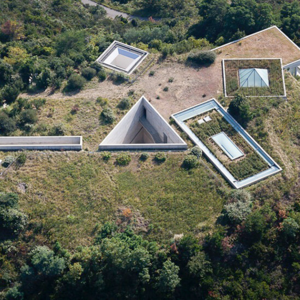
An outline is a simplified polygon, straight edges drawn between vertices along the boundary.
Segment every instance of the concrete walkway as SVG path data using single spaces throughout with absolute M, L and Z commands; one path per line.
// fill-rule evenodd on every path
M 121 16 L 130 20 L 135 19 L 143 20 L 148 20 L 148 18 L 146 17 L 133 16 L 126 13 L 122 12 L 106 7 L 107 6 L 102 5 L 90 0 L 82 0 L 80 1 L 84 4 L 87 4 L 91 6 L 97 6 L 97 5 L 102 7 L 107 13 L 107 15 L 108 17 L 113 19 L 118 16 Z

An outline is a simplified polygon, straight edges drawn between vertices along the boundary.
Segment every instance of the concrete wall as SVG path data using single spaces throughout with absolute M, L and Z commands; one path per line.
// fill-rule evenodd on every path
M 147 111 L 146 116 L 148 122 L 152 125 L 159 135 L 162 141 L 164 141 L 164 133 L 166 134 L 167 138 L 167 143 L 181 143 L 182 141 L 180 138 L 169 125 L 159 114 L 147 101 L 143 101 L 143 104 Z
M 183 150 L 187 149 L 187 145 L 162 117 L 143 96 L 131 109 L 116 126 L 102 142 L 99 146 L 99 150 L 175 150 Z M 144 116 L 144 112 L 146 109 L 146 118 L 147 120 L 159 135 L 161 140 L 164 141 L 164 133 L 167 137 L 167 142 L 159 143 L 149 143 L 153 139 L 148 136 L 144 136 L 143 139 L 145 143 L 140 143 L 142 139 L 136 139 L 138 133 L 143 128 L 139 119 Z
M 300 60 L 296 61 L 287 65 L 286 65 L 283 67 L 284 69 L 289 71 L 293 76 L 300 75 L 299 72 L 300 74 L 299 70 L 300 68 Z
M 28 150 L 82 150 L 82 136 L 34 136 L 26 137 L 20 136 L 18 137 L 0 137 L 0 151 L 7 151 Z

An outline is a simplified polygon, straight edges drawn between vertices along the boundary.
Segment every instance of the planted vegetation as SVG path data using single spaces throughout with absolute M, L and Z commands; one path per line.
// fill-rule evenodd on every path
M 197 119 L 187 120 L 190 127 L 195 134 L 221 162 L 237 180 L 241 180 L 256 174 L 267 169 L 268 165 L 241 136 L 217 111 L 213 110 L 209 114 L 212 120 L 208 122 L 200 124 L 196 121 L 205 115 L 197 116 Z M 238 159 L 232 161 L 212 139 L 211 137 L 221 132 L 224 132 L 236 145 L 244 154 L 244 156 Z
M 226 92 L 228 96 L 233 96 L 239 93 L 245 96 L 277 96 L 284 95 L 284 87 L 282 75 L 282 70 L 280 60 L 272 59 L 273 60 L 264 59 L 262 60 L 224 60 L 225 74 L 225 78 Z M 249 69 L 251 68 L 259 68 L 268 70 L 269 83 L 269 87 L 240 87 L 239 76 L 239 69 Z

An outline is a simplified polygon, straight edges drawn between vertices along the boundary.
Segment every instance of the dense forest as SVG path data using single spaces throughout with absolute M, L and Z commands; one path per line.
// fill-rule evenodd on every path
M 213 230 L 207 230 L 201 239 L 191 234 L 169 240 L 159 242 L 151 240 L 151 223 L 146 232 L 137 232 L 130 225 L 125 226 L 132 217 L 130 211 L 124 211 L 118 222 L 107 222 L 96 228 L 91 245 L 81 245 L 71 250 L 63 247 L 59 241 L 50 240 L 45 244 L 28 237 L 28 232 L 40 235 L 42 224 L 30 223 L 30 217 L 20 209 L 19 196 L 16 192 L 0 192 L 0 299 L 219 299 L 300 299 L 300 207 L 299 192 L 280 182 L 275 192 L 269 187 L 258 189 L 254 194 L 247 191 L 230 191 L 216 188 L 217 192 L 224 200 L 224 208 Z M 296 43 L 300 46 L 300 1 L 244 0 L 202 0 L 198 1 L 172 0 L 133 0 L 109 1 L 113 5 L 150 17 L 159 17 L 158 21 L 136 19 L 130 20 L 120 17 L 109 19 L 102 7 L 84 5 L 78 0 L 1 0 L 0 25 L 0 136 L 44 134 L 43 128 L 33 126 L 37 121 L 37 110 L 45 104 L 46 100 L 38 97 L 33 101 L 19 96 L 23 93 L 36 94 L 47 89 L 53 92 L 60 90 L 65 94 L 78 92 L 95 77 L 100 82 L 107 78 L 107 71 L 95 63 L 96 58 L 116 39 L 160 55 L 162 60 L 168 57 L 184 55 L 194 49 L 209 49 L 276 24 Z M 253 117 L 259 128 L 271 107 L 265 106 L 261 114 Z M 53 126 L 46 134 L 57 135 L 64 134 L 59 126 Z M 16 159 L 16 167 L 20 169 L 27 159 L 21 153 Z M 126 76 L 118 74 L 116 80 L 126 80 Z M 299 142 L 299 132 L 292 137 Z M 289 205 L 284 205 L 279 201 L 281 197 Z M 290 109 L 295 111 L 300 107 L 296 105 Z M 269 101 L 274 107 L 280 104 Z

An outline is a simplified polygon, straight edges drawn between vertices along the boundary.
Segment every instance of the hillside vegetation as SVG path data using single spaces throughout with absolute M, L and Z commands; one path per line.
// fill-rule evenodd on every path
M 127 11 L 162 17 L 160 21 L 127 20 L 123 18 L 107 19 L 102 8 L 83 6 L 80 1 L 64 0 L 45 1 L 25 0 L 2 0 L 0 14 L 0 132 L 1 136 L 32 135 L 83 135 L 85 149 L 80 152 L 0 152 L 0 298 L 8 300 L 117 299 L 299 299 L 300 291 L 300 198 L 299 185 L 300 149 L 300 82 L 289 74 L 285 74 L 287 98 L 260 98 L 242 99 L 237 116 L 249 132 L 284 170 L 280 173 L 242 190 L 233 190 L 197 148 L 180 153 L 124 153 L 97 152 L 97 146 L 144 92 L 138 81 L 144 80 L 151 89 L 155 86 L 159 92 L 154 102 L 173 92 L 175 102 L 160 101 L 169 106 L 180 99 L 189 107 L 189 93 L 182 98 L 182 90 L 176 90 L 179 81 L 193 87 L 191 94 L 200 93 L 196 88 L 202 81 L 195 74 L 210 74 L 206 66 L 187 64 L 185 59 L 193 49 L 201 51 L 264 28 L 276 22 L 298 44 L 300 7 L 298 2 L 234 0 L 230 2 L 221 0 L 205 1 L 125 1 L 117 3 L 106 1 L 108 5 L 127 6 Z M 108 71 L 94 63 L 99 54 L 115 39 L 150 51 L 149 62 L 156 65 L 151 69 L 146 69 L 133 88 L 126 76 Z M 231 100 L 222 96 L 217 99 L 226 107 L 233 107 Z M 184 133 L 179 132 L 191 148 L 192 144 Z M 178 68 L 173 78 L 172 65 Z M 204 100 L 206 94 L 196 96 Z M 163 115 L 170 111 L 161 109 Z

